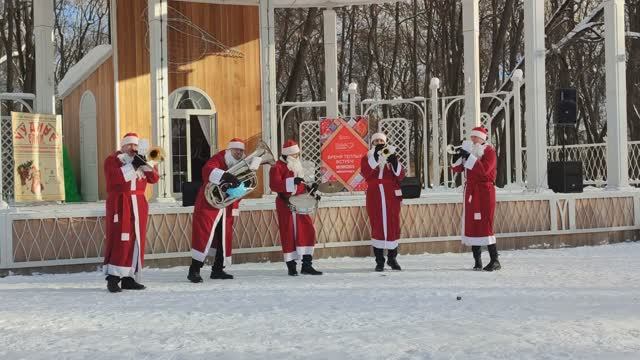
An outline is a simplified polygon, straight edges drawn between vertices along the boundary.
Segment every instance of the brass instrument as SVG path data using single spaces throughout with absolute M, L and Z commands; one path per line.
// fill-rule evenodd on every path
M 215 208 L 222 209 L 234 202 L 244 197 L 253 191 L 257 186 L 258 180 L 256 175 L 256 171 L 250 169 L 250 165 L 253 159 L 259 157 L 261 158 L 260 165 L 268 164 L 275 165 L 275 157 L 266 143 L 261 141 L 252 153 L 227 170 L 227 171 L 236 177 L 240 183 L 245 185 L 246 191 L 241 197 L 230 197 L 225 190 L 229 189 L 231 184 L 227 183 L 215 184 L 208 182 L 204 190 L 205 197 L 208 203 Z
M 463 145 L 456 146 L 449 144 L 446 149 L 447 153 L 451 155 L 457 155 L 460 150 L 462 146 Z
M 394 146 L 386 145 L 385 143 L 385 145 L 381 150 L 379 153 L 382 158 L 386 159 L 393 154 L 395 154 L 395 150 L 396 150 Z
M 164 161 L 165 157 L 165 152 L 163 148 L 156 146 L 155 147 L 151 147 L 148 152 L 147 159 L 149 161 L 160 162 Z

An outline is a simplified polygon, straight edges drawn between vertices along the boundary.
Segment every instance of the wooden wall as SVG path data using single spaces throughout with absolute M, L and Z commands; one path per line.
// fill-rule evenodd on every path
M 152 124 L 151 119 L 150 84 L 150 60 L 147 39 L 147 0 L 117 0 L 117 7 L 116 11 L 117 17 L 117 72 L 120 125 L 120 132 L 118 138 L 129 132 L 136 132 L 140 138 L 151 139 Z
M 103 161 L 114 149 L 115 122 L 114 117 L 114 83 L 112 58 L 110 57 L 92 74 L 63 99 L 63 125 L 64 143 L 68 150 L 73 166 L 74 173 L 79 186 L 81 186 L 80 155 L 80 129 L 79 124 L 80 104 L 83 94 L 87 91 L 91 91 L 95 97 L 96 103 L 97 156 L 98 160 L 98 187 L 100 199 L 106 199 L 106 187 L 102 165 Z
M 170 1 L 169 6 L 190 19 L 196 25 L 204 30 L 226 46 L 240 51 L 245 55 L 241 58 L 222 56 L 213 49 L 203 57 L 200 52 L 201 44 L 199 39 L 183 35 L 175 31 L 169 31 L 168 52 L 180 51 L 180 59 L 195 59 L 191 63 L 172 69 L 169 75 L 169 93 L 181 87 L 190 86 L 199 88 L 211 98 L 217 111 L 218 125 L 218 146 L 222 150 L 231 138 L 238 137 L 248 140 L 249 152 L 261 138 L 261 82 L 259 26 L 259 10 L 257 6 L 246 6 L 194 3 L 179 1 Z M 260 196 L 263 191 L 260 183 L 253 196 Z M 176 14 L 170 10 L 170 17 Z

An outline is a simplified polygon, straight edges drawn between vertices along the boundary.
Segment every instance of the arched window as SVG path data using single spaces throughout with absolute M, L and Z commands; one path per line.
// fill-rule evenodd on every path
M 171 124 L 171 133 L 172 139 L 171 143 L 172 175 L 173 193 L 175 198 L 180 198 L 185 182 L 196 182 L 201 180 L 201 170 L 216 148 L 216 112 L 214 102 L 203 91 L 194 87 L 183 87 L 172 92 L 169 97 L 169 101 Z

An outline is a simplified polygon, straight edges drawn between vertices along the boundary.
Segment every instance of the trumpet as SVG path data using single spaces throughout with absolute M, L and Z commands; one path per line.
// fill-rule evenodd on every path
M 381 150 L 379 153 L 381 157 L 385 158 L 385 159 L 392 155 L 393 154 L 395 154 L 395 147 L 388 145 L 385 144 L 385 145 Z
M 154 164 L 157 163 L 164 161 L 165 157 L 165 153 L 164 149 L 158 146 L 155 146 L 150 148 L 147 152 L 146 157 L 144 157 L 140 154 L 136 153 L 135 157 L 138 157 L 144 161 L 148 166 L 153 167 Z
M 447 153 L 451 155 L 455 155 L 458 154 L 462 146 L 463 145 L 455 146 L 451 144 L 448 144 L 446 149 Z

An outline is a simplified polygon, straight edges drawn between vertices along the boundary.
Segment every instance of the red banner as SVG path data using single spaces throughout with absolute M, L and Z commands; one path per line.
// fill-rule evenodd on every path
M 360 173 L 360 164 L 361 158 L 365 155 L 368 150 L 368 121 L 367 117 L 361 116 L 350 118 L 320 118 L 320 125 L 321 155 L 321 168 L 322 182 L 337 181 L 341 182 L 344 186 L 346 191 L 362 191 L 366 190 L 366 183 Z

